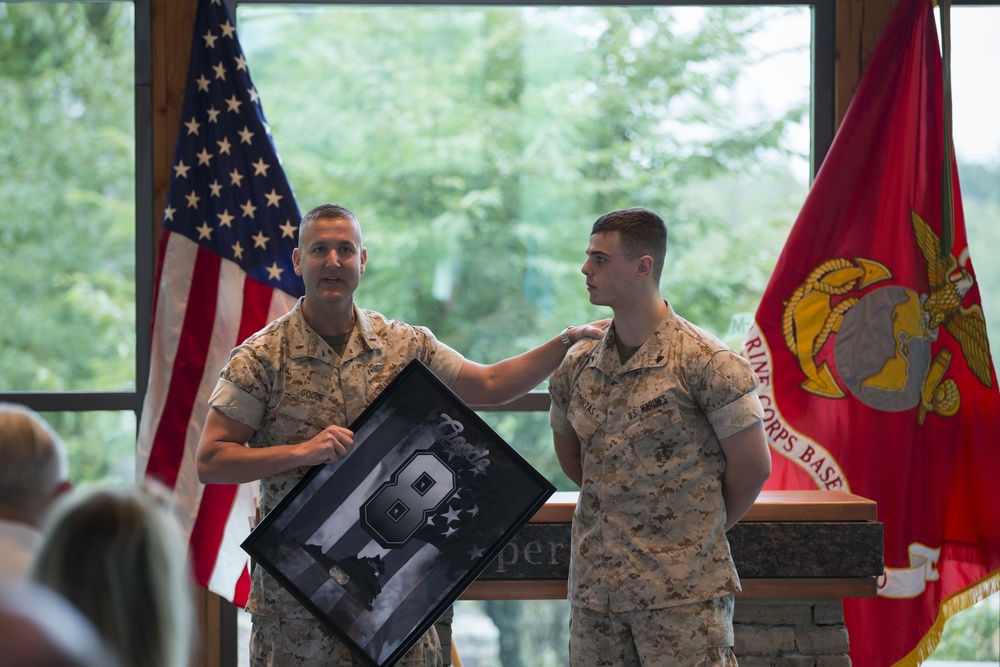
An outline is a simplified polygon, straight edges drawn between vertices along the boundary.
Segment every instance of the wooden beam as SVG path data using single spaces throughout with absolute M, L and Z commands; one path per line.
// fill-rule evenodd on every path
M 876 579 L 872 577 L 852 578 L 800 578 L 778 579 L 741 579 L 742 590 L 735 595 L 739 599 L 805 599 L 870 598 L 876 596 Z M 476 580 L 459 597 L 463 600 L 567 600 L 567 580 Z
M 879 41 L 898 0 L 837 0 L 835 33 L 836 49 L 835 94 L 836 126 L 839 127 L 861 78 Z
M 877 521 L 877 504 L 872 500 L 841 491 L 801 490 L 789 491 L 762 491 L 754 504 L 741 521 L 746 522 L 804 521 Z M 578 497 L 578 492 L 557 492 L 529 520 L 533 523 L 570 523 Z
M 186 84 L 187 73 L 198 0 L 151 0 L 152 102 L 153 215 L 152 219 L 155 248 L 161 226 L 162 214 L 169 191 L 169 183 Z M 198 586 L 195 590 L 195 608 L 198 621 L 195 651 L 191 667 L 219 667 L 221 651 L 220 597 Z
M 192 39 L 197 8 L 197 0 L 151 0 L 152 95 L 153 99 L 152 121 L 153 137 L 153 209 L 154 241 L 158 241 L 163 211 L 169 191 L 169 182 L 178 130 L 180 125 Z
M 191 667 L 219 667 L 221 663 L 221 644 L 222 630 L 220 622 L 222 598 L 201 587 L 195 587 L 195 599 L 196 615 L 198 619 L 197 631 L 195 637 L 195 654 L 191 663 Z

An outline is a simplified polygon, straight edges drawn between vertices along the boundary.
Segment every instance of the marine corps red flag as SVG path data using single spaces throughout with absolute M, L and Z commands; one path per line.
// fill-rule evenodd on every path
M 947 617 L 1000 589 L 1000 495 L 994 489 L 1000 465 L 1000 402 L 975 273 L 966 238 L 957 171 L 945 148 L 943 70 L 931 0 L 900 0 L 781 254 L 743 349 L 760 377 L 766 429 L 772 450 L 773 472 L 766 489 L 840 489 L 875 500 L 885 531 L 885 573 L 878 581 L 878 597 L 843 601 L 854 666 L 917 665 L 935 650 Z M 953 191 L 953 229 L 945 187 L 948 173 Z

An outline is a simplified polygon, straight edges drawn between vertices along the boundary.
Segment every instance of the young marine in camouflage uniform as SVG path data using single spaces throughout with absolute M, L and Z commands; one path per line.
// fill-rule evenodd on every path
M 429 330 L 386 318 L 375 311 L 359 309 L 352 299 L 368 260 L 357 218 L 344 207 L 326 204 L 309 211 L 299 226 L 299 242 L 292 261 L 305 286 L 305 295 L 290 312 L 274 321 L 234 350 L 209 401 L 211 406 L 197 453 L 199 477 L 203 483 L 240 483 L 260 480 L 260 512 L 265 516 L 312 466 L 338 461 L 353 446 L 350 425 L 409 361 L 417 357 L 466 402 L 473 405 L 502 404 L 534 388 L 554 370 L 565 355 L 567 342 L 604 333 L 594 326 L 571 327 L 541 346 L 490 366 L 465 360 L 459 353 L 437 340 Z M 336 667 L 362 664 L 298 602 L 261 568 L 254 568 L 248 609 L 253 615 L 250 662 L 254 667 L 302 665 Z M 433 628 L 409 651 L 400 664 L 411 667 L 442 665 L 439 639 Z
M 751 507 L 770 472 L 770 457 L 762 426 L 763 411 L 755 390 L 759 381 L 746 361 L 716 338 L 679 317 L 660 294 L 659 285 L 666 249 L 667 227 L 658 215 L 645 209 L 628 209 L 605 214 L 594 223 L 583 271 L 592 304 L 611 306 L 615 317 L 603 340 L 587 339 L 575 344 L 550 380 L 551 418 L 556 452 L 564 472 L 582 488 L 573 519 L 569 594 L 571 610 L 570 658 L 572 667 L 733 665 L 733 593 L 740 588 L 725 532 Z

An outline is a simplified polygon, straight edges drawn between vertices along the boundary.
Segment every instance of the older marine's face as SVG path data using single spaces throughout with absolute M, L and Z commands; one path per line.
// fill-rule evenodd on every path
M 349 219 L 320 219 L 313 221 L 300 230 L 299 246 L 293 252 L 293 262 L 296 274 L 302 276 L 307 298 L 322 301 L 339 301 L 351 299 L 360 282 L 360 276 L 364 273 L 367 256 L 366 250 L 361 243 L 361 231 L 356 221 Z

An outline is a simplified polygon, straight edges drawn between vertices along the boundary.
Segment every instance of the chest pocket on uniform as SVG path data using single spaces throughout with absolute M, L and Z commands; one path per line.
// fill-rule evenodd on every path
M 604 423 L 604 415 L 596 413 L 592 406 L 589 405 L 585 406 L 573 401 L 567 410 L 567 417 L 581 443 L 587 443 Z
M 661 396 L 631 409 L 637 414 L 624 428 L 625 439 L 647 469 L 652 465 L 666 463 L 670 458 L 675 447 L 683 439 L 683 427 L 680 409 L 669 396 Z
M 277 404 L 272 406 L 270 412 L 281 415 L 282 428 L 287 442 L 296 443 L 307 440 L 332 423 L 340 423 L 344 421 L 343 408 L 341 401 L 335 398 L 340 392 L 330 385 L 334 382 L 335 373 L 328 364 L 312 358 L 308 358 L 303 362 L 289 363 L 285 369 L 281 394 L 277 396 Z

